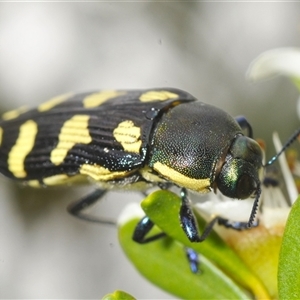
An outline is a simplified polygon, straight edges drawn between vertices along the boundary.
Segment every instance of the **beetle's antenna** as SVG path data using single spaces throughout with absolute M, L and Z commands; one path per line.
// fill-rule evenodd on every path
M 300 128 L 294 132 L 294 133 L 288 140 L 284 145 L 280 151 L 267 162 L 264 166 L 265 167 L 272 165 L 285 150 L 300 136 Z
M 252 227 L 256 216 L 259 204 L 260 197 L 261 193 L 261 189 L 260 182 L 257 182 L 256 197 L 253 204 L 252 209 L 247 226 L 250 228 Z

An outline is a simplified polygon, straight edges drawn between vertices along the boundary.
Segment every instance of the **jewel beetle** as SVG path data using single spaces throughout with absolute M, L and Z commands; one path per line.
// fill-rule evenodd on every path
M 199 101 L 187 92 L 172 88 L 157 88 L 144 90 L 107 90 L 76 94 L 66 94 L 52 99 L 34 109 L 23 108 L 4 114 L 0 124 L 0 172 L 8 177 L 33 187 L 41 187 L 93 181 L 98 185 L 96 190 L 68 207 L 69 212 L 83 219 L 102 223 L 115 224 L 110 220 L 103 220 L 86 214 L 82 211 L 86 206 L 91 205 L 111 189 L 133 189 L 144 190 L 152 186 L 167 188 L 173 185 L 180 186 L 182 203 L 179 217 L 181 226 L 191 242 L 198 242 L 205 239 L 215 222 L 239 230 L 253 226 L 261 192 L 260 173 L 263 167 L 262 158 L 262 150 L 256 141 L 252 139 L 252 128 L 245 118 L 241 117 L 235 119 L 221 109 Z M 217 189 L 230 198 L 244 199 L 251 196 L 255 198 L 248 222 L 234 222 L 218 217 L 212 220 L 201 235 L 199 231 L 188 198 L 187 190 L 205 193 Z M 138 224 L 132 238 L 139 243 L 148 242 L 160 236 L 144 238 L 154 225 L 147 216 Z M 299 129 L 288 142 L 291 143 L 299 134 Z M 246 130 L 249 136 L 243 135 Z M 278 158 L 274 157 L 272 162 Z

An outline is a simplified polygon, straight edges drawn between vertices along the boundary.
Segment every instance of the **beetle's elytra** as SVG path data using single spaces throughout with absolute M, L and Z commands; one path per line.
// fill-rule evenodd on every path
M 245 136 L 242 129 L 248 129 L 251 135 L 251 127 L 245 119 L 235 119 L 221 109 L 199 101 L 188 93 L 177 89 L 167 88 L 145 90 L 115 90 L 97 91 L 79 94 L 67 94 L 53 99 L 32 110 L 21 109 L 4 114 L 0 126 L 1 141 L 0 148 L 0 172 L 6 176 L 34 187 L 58 185 L 90 179 L 96 181 L 101 189 L 96 191 L 69 208 L 70 212 L 83 218 L 94 220 L 80 213 L 83 207 L 96 201 L 107 189 L 127 187 L 132 188 L 145 188 L 155 185 L 166 186 L 172 183 L 182 188 L 182 209 L 180 213 L 181 224 L 190 241 L 199 241 L 206 237 L 200 236 L 187 200 L 186 188 L 202 193 L 218 189 L 225 195 L 232 198 L 244 199 L 254 195 L 256 200 L 247 226 L 252 224 L 261 192 L 259 174 L 262 167 L 262 152 L 258 144 L 250 137 Z M 143 221 L 138 227 L 134 235 L 135 240 L 143 243 L 145 234 L 152 225 L 150 220 Z M 219 217 L 218 222 L 231 226 Z

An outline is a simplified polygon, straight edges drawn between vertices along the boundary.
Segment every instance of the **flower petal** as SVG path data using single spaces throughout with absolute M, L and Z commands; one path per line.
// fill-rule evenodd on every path
M 290 200 L 290 202 L 292 205 L 298 196 L 298 193 L 297 188 L 290 170 L 289 169 L 286 158 L 284 153 L 280 155 L 278 159 L 281 169 L 285 182 L 288 193 Z M 275 131 L 273 134 L 273 142 L 277 153 L 282 149 L 282 145 L 278 135 Z
M 289 77 L 296 78 L 300 79 L 300 49 L 294 48 L 278 48 L 271 50 L 267 51 L 258 56 L 251 64 L 247 72 L 247 77 L 251 80 L 255 81 L 269 78 L 273 77 L 277 75 L 285 75 Z

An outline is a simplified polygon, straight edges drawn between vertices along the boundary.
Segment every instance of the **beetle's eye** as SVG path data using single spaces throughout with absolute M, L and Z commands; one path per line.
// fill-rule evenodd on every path
M 257 190 L 259 182 L 258 174 L 258 170 L 253 167 L 253 165 L 246 161 L 241 159 L 233 159 L 224 164 L 220 173 L 216 180 L 217 185 L 219 189 L 225 196 L 233 198 L 241 199 L 245 199 L 251 196 Z
M 245 199 L 251 196 L 256 189 L 257 189 L 257 185 L 254 179 L 249 176 L 250 175 L 244 174 L 239 178 L 237 185 L 237 189 L 236 192 L 238 200 L 239 199 Z

